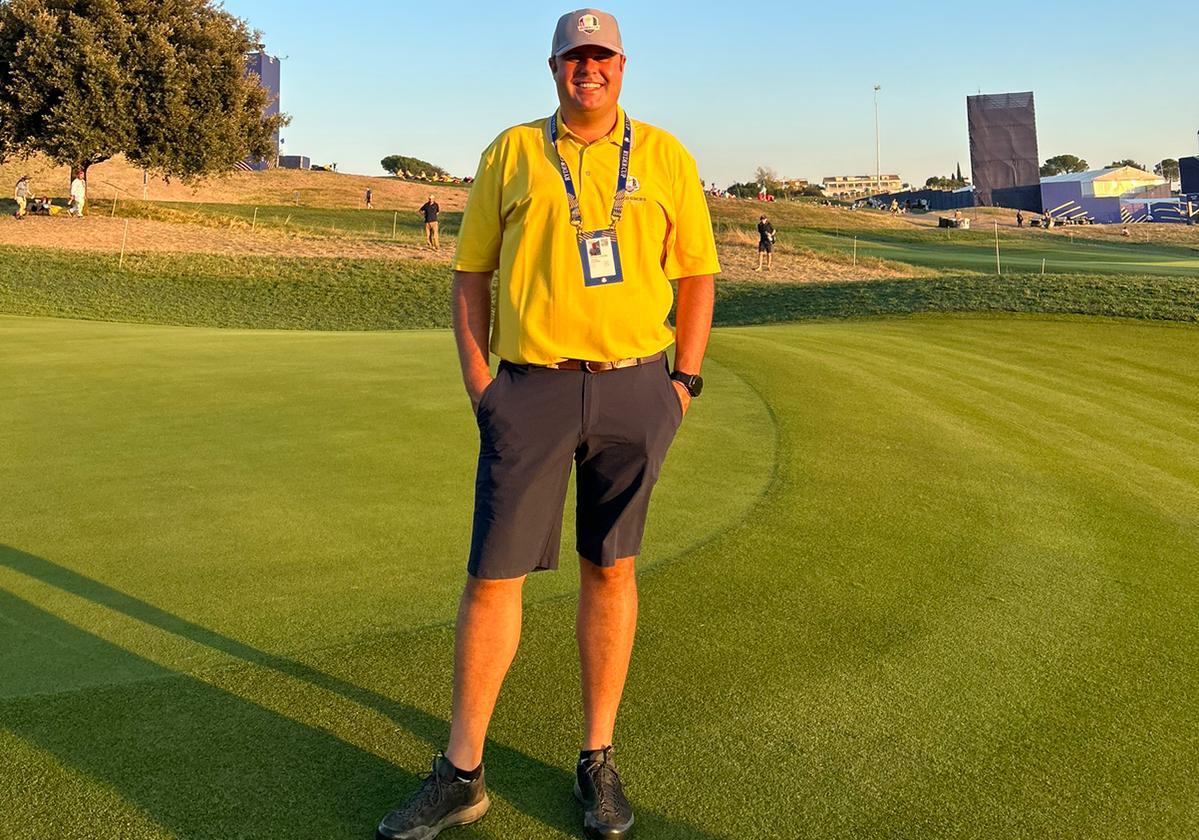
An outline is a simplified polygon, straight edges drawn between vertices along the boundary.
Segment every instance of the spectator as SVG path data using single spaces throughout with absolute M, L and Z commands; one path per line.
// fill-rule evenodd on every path
M 70 200 L 68 210 L 69 214 L 80 217 L 84 216 L 84 209 L 86 201 L 86 189 L 85 174 L 84 170 L 80 169 L 71 183 L 70 192 Z
M 368 187 L 365 192 L 365 203 L 366 209 L 373 209 L 372 198 L 372 189 Z
M 439 206 L 431 193 L 426 203 L 417 211 L 423 215 L 424 221 L 426 244 L 434 250 L 439 250 L 439 241 L 438 222 Z
M 765 268 L 769 271 L 771 267 L 772 252 L 775 239 L 775 230 L 765 215 L 762 215 L 757 227 L 760 239 L 758 249 L 759 261 L 754 270 L 759 272 L 763 267 L 763 260 L 765 260 Z
M 19 219 L 24 218 L 27 212 L 27 201 L 31 193 L 31 189 L 28 175 L 24 175 L 16 182 L 14 193 L 17 209 L 14 216 Z
M 1016 223 L 1018 228 L 1023 226 L 1024 218 L 1021 211 L 1019 209 L 1016 215 Z

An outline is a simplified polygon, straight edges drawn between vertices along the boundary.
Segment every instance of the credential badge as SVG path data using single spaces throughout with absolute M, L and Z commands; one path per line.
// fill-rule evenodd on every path
M 590 34 L 597 32 L 600 28 L 600 23 L 598 17 L 590 14 L 580 16 L 578 23 L 578 30 L 583 33 Z

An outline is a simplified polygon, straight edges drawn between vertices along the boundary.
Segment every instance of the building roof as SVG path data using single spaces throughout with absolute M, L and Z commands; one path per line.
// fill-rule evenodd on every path
M 1162 182 L 1159 176 L 1133 167 L 1125 166 L 1126 167 L 1099 169 L 1076 173 L 1069 173 L 1053 176 L 1046 176 L 1041 178 L 1041 183 L 1061 183 L 1103 181 L 1141 180 Z

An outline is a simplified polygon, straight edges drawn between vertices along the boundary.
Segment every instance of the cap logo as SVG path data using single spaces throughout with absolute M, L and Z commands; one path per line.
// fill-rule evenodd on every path
M 578 23 L 578 30 L 586 34 L 592 34 L 596 32 L 600 29 L 600 23 L 598 17 L 590 14 L 580 16 Z
M 626 192 L 632 193 L 638 191 L 640 187 L 639 182 L 634 176 L 628 176 L 626 187 Z

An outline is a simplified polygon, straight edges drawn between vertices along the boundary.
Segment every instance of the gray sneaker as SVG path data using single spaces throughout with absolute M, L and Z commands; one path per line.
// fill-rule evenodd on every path
M 584 807 L 584 829 L 587 837 L 596 840 L 611 840 L 628 837 L 634 822 L 633 812 L 625 796 L 619 774 L 612 756 L 613 748 L 609 746 L 601 751 L 598 756 L 586 761 L 580 761 L 577 766 L 574 796 Z
M 376 834 L 377 840 L 431 840 L 446 828 L 473 823 L 482 818 L 490 807 L 490 801 L 485 788 L 483 772 L 475 781 L 464 781 L 457 778 L 452 764 L 440 751 L 434 759 L 431 773 L 425 777 L 419 789 L 401 806 L 387 815 L 379 824 Z

